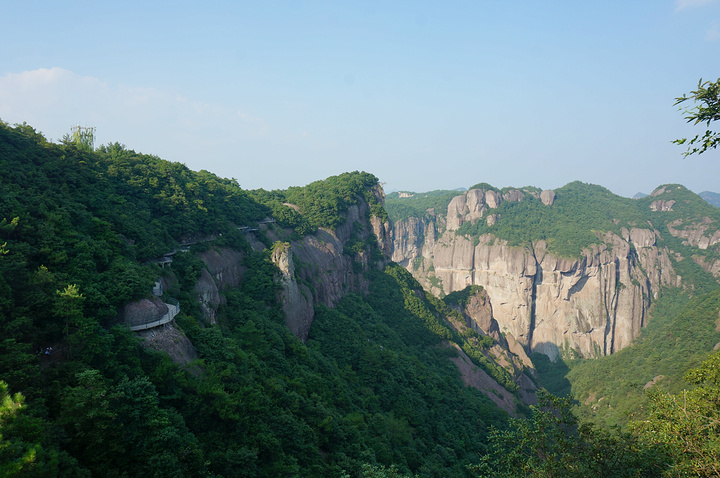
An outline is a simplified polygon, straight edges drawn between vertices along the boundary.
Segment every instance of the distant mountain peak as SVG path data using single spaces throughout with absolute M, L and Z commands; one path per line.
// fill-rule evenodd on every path
M 699 193 L 700 198 L 701 197 L 710 204 L 716 207 L 720 207 L 720 194 L 718 193 L 707 191 L 706 191 Z

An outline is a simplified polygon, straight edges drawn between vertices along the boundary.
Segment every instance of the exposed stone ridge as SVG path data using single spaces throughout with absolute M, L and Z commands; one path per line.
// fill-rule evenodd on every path
M 683 219 L 678 219 L 668 224 L 668 231 L 674 236 L 684 239 L 683 244 L 705 250 L 710 246 L 720 243 L 720 230 L 716 230 L 711 233 L 705 234 L 708 230 L 713 222 L 710 218 L 704 217 L 698 223 L 685 225 L 681 230 L 680 227 L 683 226 Z
M 477 189 L 471 189 L 454 197 L 449 203 L 446 217 L 448 230 L 456 230 L 466 222 L 474 223 L 481 219 L 490 209 L 496 209 L 503 201 L 512 202 L 521 202 L 527 193 L 541 200 L 546 206 L 552 206 L 555 198 L 555 193 L 551 190 L 542 191 L 539 195 L 534 192 L 515 189 L 510 189 L 502 193 L 493 190 Z M 495 220 L 488 218 L 489 222 Z
M 711 218 L 707 217 L 702 217 L 698 221 L 685 224 L 683 219 L 677 219 L 667 224 L 668 231 L 673 236 L 683 239 L 682 244 L 686 246 L 695 247 L 703 251 L 720 243 L 720 230 Z M 710 273 L 714 276 L 720 278 L 720 259 L 714 259 L 706 257 L 702 255 L 693 255 L 692 259 L 706 271 Z
M 663 194 L 667 191 L 667 187 L 665 186 L 661 186 L 657 188 L 650 194 L 651 197 L 655 197 L 659 196 Z

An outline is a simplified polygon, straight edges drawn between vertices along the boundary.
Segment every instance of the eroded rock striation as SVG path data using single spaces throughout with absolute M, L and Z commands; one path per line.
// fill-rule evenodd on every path
M 299 240 L 291 241 L 281 248 L 277 247 L 272 259 L 282 272 L 282 286 L 281 299 L 286 317 L 286 323 L 296 336 L 305 342 L 314 316 L 313 302 L 334 308 L 343 296 L 351 292 L 366 292 L 370 283 L 362 272 L 371 267 L 382 268 L 389 262 L 392 245 L 390 224 L 370 214 L 369 208 L 365 200 L 349 207 L 346 216 L 345 222 L 334 230 L 322 229 Z M 370 237 L 374 237 L 379 252 L 374 256 L 366 249 L 350 251 L 347 246 L 353 243 L 366 241 Z M 374 193 L 382 195 L 382 189 L 378 188 Z
M 307 335 L 314 316 L 314 309 L 312 292 L 307 285 L 298 283 L 295 277 L 295 267 L 289 243 L 281 243 L 273 250 L 272 259 L 279 269 L 281 273 L 280 281 L 283 287 L 281 294 L 281 300 L 286 324 L 293 334 L 300 338 L 303 342 L 307 339 Z
M 228 287 L 237 287 L 242 279 L 244 271 L 242 264 L 243 254 L 228 247 L 217 249 L 210 249 L 199 254 L 205 265 L 197 282 L 195 288 L 204 318 L 210 324 L 215 324 L 218 307 L 225 302 L 224 298 L 219 291 Z
M 393 230 L 393 260 L 407 268 L 424 287 L 436 294 L 443 295 L 473 285 L 483 286 L 492 301 L 494 316 L 503 332 L 512 334 L 527 351 L 538 351 L 555 358 L 562 350 L 573 351 L 584 357 L 595 357 L 610 354 L 628 345 L 639 333 L 645 322 L 649 304 L 663 285 L 676 285 L 679 279 L 673 269 L 668 250 L 657 246 L 658 231 L 640 227 L 622 230 L 622 235 L 605 233 L 600 244 L 584 250 L 581 258 L 574 259 L 558 257 L 548 252 L 546 242 L 539 241 L 523 247 L 513 247 L 491 235 L 471 238 L 455 233 L 464 222 L 483 220 L 490 209 L 498 208 L 500 201 L 522 201 L 524 196 L 522 191 L 508 192 L 501 196 L 497 191 L 471 190 L 452 199 L 445 217 L 423 218 L 412 217 L 396 223 Z M 546 206 L 553 206 L 554 194 L 544 191 L 539 195 Z
M 470 288 L 465 291 L 467 295 L 462 303 L 449 305 L 464 317 L 464 323 L 458 323 L 449 316 L 450 324 L 460 335 L 467 336 L 466 327 L 493 339 L 493 344 L 482 352 L 489 361 L 507 372 L 516 386 L 516 393 L 511 392 L 485 371 L 475 365 L 465 352 L 455 344 L 451 344 L 458 352 L 458 356 L 452 359 L 458 368 L 465 384 L 481 391 L 503 409 L 512 415 L 517 414 L 517 404 L 531 405 L 536 403 L 537 386 L 530 377 L 535 375 L 534 365 L 523 348 L 510 333 L 503 334 L 493 314 L 493 308 L 487 292 L 481 288 Z

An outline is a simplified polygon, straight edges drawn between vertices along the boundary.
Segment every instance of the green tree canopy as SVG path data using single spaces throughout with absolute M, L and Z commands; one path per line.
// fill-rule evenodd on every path
M 675 106 L 691 99 L 695 103 L 700 103 L 693 107 L 684 110 L 686 122 L 695 124 L 704 123 L 709 126 L 711 122 L 717 121 L 720 117 L 720 78 L 714 82 L 700 80 L 698 84 L 698 89 L 690 92 L 689 96 L 685 94 L 681 97 L 676 98 Z M 707 129 L 703 135 L 698 134 L 693 138 L 689 140 L 685 138 L 678 139 L 672 142 L 681 145 L 687 143 L 688 148 L 684 155 L 686 157 L 695 153 L 701 154 L 710 149 L 715 149 L 720 143 L 720 133 Z
M 635 428 L 649 445 L 665 448 L 673 460 L 670 476 L 720 476 L 720 353 L 715 353 L 703 362 L 701 366 L 688 372 L 685 377 L 686 381 L 697 387 L 677 394 L 665 393 L 656 389 L 650 390 L 650 397 L 648 419 L 634 423 Z

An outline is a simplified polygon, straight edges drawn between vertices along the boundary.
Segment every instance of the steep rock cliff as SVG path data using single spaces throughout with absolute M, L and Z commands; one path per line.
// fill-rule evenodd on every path
M 228 247 L 217 249 L 210 249 L 199 254 L 205 265 L 197 282 L 195 288 L 204 318 L 210 324 L 215 324 L 217 310 L 220 305 L 224 303 L 224 299 L 220 293 L 223 288 L 230 287 L 236 287 L 242 279 L 244 268 L 242 264 L 243 255 L 239 252 Z
M 628 345 L 638 334 L 645 321 L 649 303 L 663 285 L 676 285 L 679 279 L 673 269 L 668 250 L 656 245 L 657 231 L 638 227 L 622 230 L 622 234 L 605 233 L 601 238 L 601 243 L 585 250 L 579 259 L 561 258 L 547 252 L 546 242 L 538 241 L 526 246 L 513 246 L 488 234 L 473 239 L 454 232 L 464 223 L 481 220 L 502 201 L 522 201 L 523 191 L 512 190 L 501 196 L 497 191 L 471 190 L 454 198 L 448 206 L 447 215 L 421 218 L 412 217 L 394 224 L 394 246 L 392 258 L 409 270 L 424 287 L 436 294 L 443 295 L 473 285 L 482 285 L 492 300 L 494 316 L 503 332 L 510 333 L 529 351 L 539 351 L 553 358 L 562 350 L 573 350 L 582 356 L 590 357 L 610 354 Z M 552 206 L 555 195 L 544 191 L 541 196 L 545 205 Z
M 259 238 L 264 235 L 271 242 L 275 243 L 271 258 L 280 271 L 278 281 L 282 288 L 279 296 L 288 326 L 292 332 L 302 340 L 306 340 L 314 315 L 314 304 L 319 303 L 333 308 L 344 295 L 350 292 L 366 292 L 369 284 L 363 272 L 372 267 L 381 269 L 388 263 L 392 248 L 392 233 L 389 223 L 372 214 L 368 203 L 362 198 L 358 197 L 357 203 L 349 205 L 344 215 L 342 224 L 333 229 L 320 229 L 299 239 L 295 238 L 292 230 L 279 227 L 272 220 L 260 225 L 257 232 L 246 233 L 246 237 L 254 251 L 261 251 L 267 247 Z M 205 320 L 209 324 L 215 324 L 218 307 L 225 302 L 220 290 L 229 287 L 236 287 L 242 280 L 245 270 L 242 264 L 243 254 L 231 248 L 211 248 L 198 254 L 204 265 L 194 288 Z M 378 186 L 371 192 L 381 204 L 384 198 L 382 188 Z
M 282 272 L 281 282 L 283 289 L 280 297 L 288 326 L 302 341 L 306 340 L 314 315 L 313 303 L 319 303 L 334 308 L 344 295 L 351 292 L 367 292 L 369 283 L 363 272 L 371 268 L 382 268 L 388 263 L 392 246 L 390 224 L 371 214 L 367 201 L 361 200 L 356 204 L 349 206 L 343 223 L 334 230 L 321 229 L 298 240 L 291 240 L 273 252 L 273 261 Z M 288 237 L 287 231 L 274 231 L 270 236 L 276 239 Z M 382 189 L 378 186 L 374 191 L 379 201 L 383 199 Z
M 458 357 L 452 359 L 458 368 L 466 385 L 480 390 L 501 408 L 515 416 L 518 404 L 529 405 L 536 403 L 536 395 L 537 387 L 531 377 L 535 376 L 534 366 L 522 347 L 511 334 L 502 334 L 493 314 L 493 309 L 489 296 L 483 288 L 469 287 L 453 298 L 449 297 L 445 300 L 449 307 L 460 313 L 465 322 L 459 321 L 451 316 L 447 317 L 450 326 L 458 332 L 465 340 L 462 348 L 457 344 L 451 344 L 458 352 Z M 475 365 L 463 348 L 469 347 L 468 351 L 478 358 L 477 353 L 481 352 L 487 360 L 483 366 L 486 370 Z M 483 340 L 478 341 L 468 329 L 472 329 L 481 336 L 487 336 L 493 339 L 490 346 L 481 344 Z M 509 383 L 502 377 L 506 372 L 515 386 L 509 387 Z M 498 373 L 498 367 L 506 371 Z M 505 386 L 500 385 L 501 381 Z
M 307 338 L 308 332 L 314 316 L 314 310 L 312 293 L 307 285 L 298 283 L 295 277 L 295 267 L 289 243 L 279 243 L 273 251 L 272 259 L 281 272 L 280 282 L 283 288 L 280 296 L 286 324 L 293 334 L 298 337 L 304 342 Z

